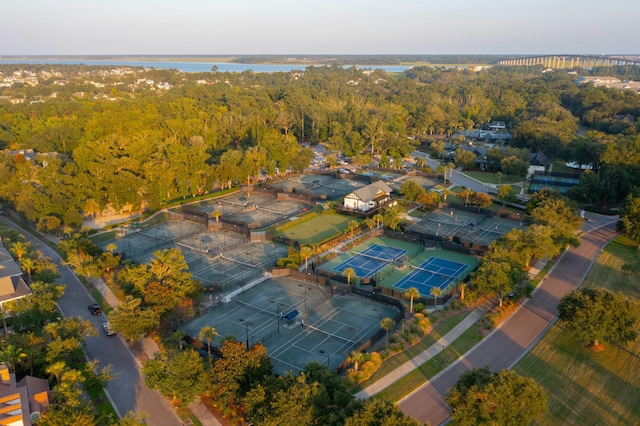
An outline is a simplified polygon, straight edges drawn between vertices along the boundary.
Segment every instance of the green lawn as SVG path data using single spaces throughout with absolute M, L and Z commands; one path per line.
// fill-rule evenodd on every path
M 548 392 L 549 413 L 536 420 L 533 424 L 548 425 L 640 424 L 640 407 L 638 396 L 640 392 L 640 338 L 630 345 L 623 347 L 607 344 L 603 352 L 588 351 L 557 323 L 526 357 L 515 367 L 517 372 L 536 379 Z M 584 285 L 605 287 L 638 299 L 640 287 L 637 280 L 621 271 L 624 262 L 640 262 L 635 245 L 623 238 L 619 238 L 605 248 L 589 273 Z
M 285 237 L 297 241 L 301 244 L 316 244 L 343 233 L 349 229 L 349 223 L 352 221 L 361 222 L 361 220 L 352 217 L 335 214 L 320 214 L 307 220 L 303 220 L 297 224 L 280 231 L 275 232 L 276 235 Z
M 482 340 L 477 327 L 473 326 L 465 331 L 458 339 L 433 358 L 376 395 L 376 397 L 386 400 L 396 402 L 422 385 L 452 363 Z
M 472 311 L 465 311 L 449 317 L 443 320 L 436 325 L 428 336 L 418 343 L 402 353 L 399 353 L 385 360 L 378 370 L 373 374 L 371 378 L 354 388 L 355 393 L 374 383 L 382 377 L 411 359 L 431 346 L 438 340 L 463 320 Z

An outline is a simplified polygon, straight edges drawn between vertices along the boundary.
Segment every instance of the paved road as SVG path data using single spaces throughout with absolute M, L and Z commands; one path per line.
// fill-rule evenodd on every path
M 489 187 L 470 178 L 465 175 L 454 169 L 451 174 L 450 178 L 448 178 L 452 184 L 463 187 L 469 188 L 475 192 L 481 192 L 485 193 L 489 192 Z M 432 168 L 434 172 L 441 163 L 423 152 L 419 151 L 414 151 L 412 154 L 413 157 L 421 157 L 425 159 L 428 166 Z
M 578 286 L 588 271 L 590 266 L 602 247 L 615 236 L 615 218 L 592 215 L 586 215 L 590 219 L 583 228 L 587 232 L 580 239 L 582 244 L 577 248 L 567 250 L 528 302 L 498 329 L 487 337 L 463 358 L 417 390 L 399 402 L 400 410 L 422 422 L 428 422 L 433 425 L 441 424 L 448 419 L 450 411 L 443 398 L 449 388 L 455 384 L 461 372 L 474 367 L 489 366 L 492 371 L 510 368 L 545 331 L 557 313 L 556 307 L 561 297 Z
M 98 359 L 101 366 L 111 364 L 113 373 L 118 375 L 107 385 L 107 391 L 117 411 L 122 415 L 132 410 L 138 413 L 148 413 L 147 421 L 149 425 L 167 426 L 182 425 L 183 423 L 160 394 L 147 388 L 140 375 L 140 371 L 135 358 L 119 336 L 106 336 L 102 331 L 101 325 L 104 320 L 103 316 L 95 317 L 89 313 L 87 306 L 94 301 L 82 284 L 69 268 L 61 264 L 62 261 L 56 252 L 4 217 L 0 217 L 0 222 L 23 233 L 26 239 L 32 243 L 47 256 L 53 259 L 62 275 L 58 281 L 66 285 L 66 291 L 58 303 L 64 316 L 81 317 L 92 322 L 98 331 L 98 336 L 87 338 L 86 353 L 90 359 Z

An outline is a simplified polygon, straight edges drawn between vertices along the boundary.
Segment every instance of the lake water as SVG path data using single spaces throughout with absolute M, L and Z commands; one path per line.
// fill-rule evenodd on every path
M 217 66 L 219 72 L 241 72 L 249 70 L 256 72 L 289 72 L 293 70 L 303 70 L 310 65 L 282 64 L 245 64 L 222 62 L 191 62 L 169 61 L 142 61 L 128 60 L 124 61 L 112 60 L 66 59 L 4 59 L 0 58 L 0 64 L 55 64 L 78 65 L 82 64 L 92 66 L 115 66 L 122 67 L 131 66 L 150 67 L 162 69 L 176 69 L 185 72 L 210 72 L 213 66 Z M 381 69 L 387 72 L 403 72 L 410 68 L 410 66 L 392 66 L 381 65 L 377 66 L 358 66 L 359 68 L 368 69 Z M 351 67 L 351 65 L 344 67 L 347 68 Z

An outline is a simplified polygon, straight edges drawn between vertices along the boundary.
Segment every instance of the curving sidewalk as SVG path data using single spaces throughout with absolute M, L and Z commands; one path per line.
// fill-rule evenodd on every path
M 604 246 L 616 236 L 615 225 L 616 219 L 591 216 L 595 218 L 585 224 L 585 233 L 580 237 L 581 245 L 566 251 L 537 288 L 532 298 L 527 300 L 508 320 L 454 363 L 398 403 L 401 410 L 421 422 L 428 422 L 435 425 L 446 422 L 449 417 L 449 408 L 443 399 L 447 390 L 455 384 L 461 372 L 474 367 L 488 366 L 493 371 L 509 368 L 538 341 L 555 319 L 557 314 L 557 304 L 562 296 L 579 286 Z
M 485 300 L 458 324 L 431 346 L 411 360 L 406 362 L 383 377 L 374 383 L 356 394 L 356 398 L 363 399 L 370 397 L 378 393 L 394 383 L 398 380 L 415 370 L 438 354 L 451 344 L 466 331 L 470 328 L 476 325 L 477 321 L 483 317 L 492 307 L 493 303 L 489 300 Z M 532 280 L 543 269 L 547 262 L 546 260 L 538 261 L 529 272 L 529 276 Z
M 355 395 L 359 399 L 365 399 L 378 393 L 413 371 L 444 350 L 444 348 L 452 343 L 468 329 L 474 326 L 479 319 L 491 308 L 491 301 L 485 301 L 479 307 L 474 310 L 458 324 L 431 346 L 411 360 L 406 362 Z

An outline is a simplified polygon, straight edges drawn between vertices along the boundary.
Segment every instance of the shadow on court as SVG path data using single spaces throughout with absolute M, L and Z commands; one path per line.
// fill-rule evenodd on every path
M 329 297 L 327 288 L 289 278 L 280 278 L 268 280 L 241 294 L 229 303 L 219 304 L 181 328 L 189 335 L 197 338 L 200 329 L 206 325 L 213 326 L 221 336 L 231 336 L 249 346 L 262 342 L 271 358 L 275 374 L 285 374 L 289 371 L 299 372 L 309 363 L 313 361 L 328 365 L 333 369 L 339 367 L 353 350 L 380 332 L 380 322 L 383 317 L 394 317 L 399 313 L 396 308 L 351 295 L 341 295 Z

